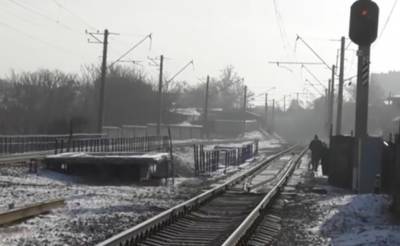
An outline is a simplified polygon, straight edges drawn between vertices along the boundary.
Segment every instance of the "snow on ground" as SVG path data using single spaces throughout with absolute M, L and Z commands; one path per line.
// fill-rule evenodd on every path
M 251 165 L 251 159 L 241 166 L 219 172 L 209 177 L 203 177 L 197 178 L 193 177 L 193 147 L 176 146 L 174 150 L 175 157 L 178 161 L 177 168 L 177 173 L 180 177 L 176 178 L 175 186 L 162 186 L 151 184 L 133 184 L 109 182 L 103 183 L 103 180 L 90 180 L 80 177 L 69 176 L 39 168 L 39 174 L 29 174 L 27 166 L 0 166 L 0 211 L 8 208 L 9 204 L 13 204 L 18 207 L 57 198 L 66 198 L 66 206 L 53 211 L 10 226 L 0 227 L 0 245 L 72 245 L 76 246 L 85 245 L 92 245 L 135 225 L 209 188 L 238 175 Z M 211 143 L 208 147 L 212 147 L 217 143 Z M 270 138 L 264 141 L 275 141 Z
M 400 245 L 400 226 L 392 224 L 392 220 L 388 211 L 390 205 L 390 201 L 389 197 L 385 195 L 364 194 L 362 195 L 348 195 L 331 198 L 320 202 L 316 205 L 316 209 L 322 212 L 320 223 L 315 229 L 321 232 L 322 235 L 326 235 L 330 240 L 333 245 Z
M 386 195 L 376 194 L 352 194 L 350 191 L 333 187 L 327 184 L 327 178 L 320 175 L 319 171 L 314 178 L 311 172 L 307 171 L 308 159 L 301 163 L 300 169 L 296 170 L 294 177 L 289 183 L 289 186 L 296 188 L 295 195 L 288 195 L 284 197 L 286 205 L 281 214 L 283 221 L 283 229 L 276 245 L 335 245 L 340 246 L 371 245 L 400 245 L 400 225 L 395 223 L 389 211 L 390 202 L 390 197 Z
M 243 136 L 233 139 L 210 139 L 206 141 L 197 139 L 186 140 L 183 142 L 181 140 L 177 140 L 177 143 L 192 143 L 193 144 L 200 143 L 204 144 L 204 150 L 212 150 L 215 146 L 234 147 L 240 147 L 244 144 L 252 143 L 255 139 L 259 139 L 259 149 L 270 149 L 277 148 L 281 147 L 283 143 L 282 140 L 270 135 L 265 136 L 259 131 L 251 131 L 253 132 L 248 132 Z M 193 147 L 181 146 L 179 145 L 174 147 L 174 152 L 175 158 L 179 167 L 178 172 L 182 171 L 181 175 L 182 174 L 186 175 L 194 173 L 194 157 Z
M 91 245 L 144 220 L 191 197 L 201 191 L 201 186 L 191 186 L 187 184 L 178 185 L 174 188 L 166 186 L 158 186 L 130 184 L 122 185 L 118 184 L 100 185 L 82 183 L 71 177 L 49 171 L 41 170 L 38 175 L 27 173 L 27 168 L 20 167 L 10 174 L 10 168 L 0 170 L 0 203 L 5 207 L 12 202 L 16 207 L 56 198 L 66 198 L 66 206 L 55 210 L 48 214 L 42 215 L 17 224 L 5 227 L 0 227 L 0 245 Z

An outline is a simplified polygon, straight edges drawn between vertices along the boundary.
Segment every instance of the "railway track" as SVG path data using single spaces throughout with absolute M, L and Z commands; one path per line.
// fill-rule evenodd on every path
M 298 155 L 292 155 L 292 151 L 300 152 L 295 145 L 281 152 L 265 159 L 241 175 L 234 178 L 219 186 L 199 195 L 150 219 L 107 240 L 97 246 L 129 246 L 134 245 L 145 246 L 168 245 L 172 246 L 183 245 L 248 245 L 245 243 L 250 238 L 249 234 L 260 219 L 262 213 L 288 179 L 305 150 Z
M 2 212 L 0 214 L 0 225 L 3 225 L 15 222 L 21 220 L 36 216 L 40 214 L 48 212 L 51 210 L 65 205 L 65 200 L 63 199 L 57 199 L 53 200 L 49 200 L 47 201 L 34 204 L 27 205 L 23 207 L 19 208 L 12 209 L 8 211 Z

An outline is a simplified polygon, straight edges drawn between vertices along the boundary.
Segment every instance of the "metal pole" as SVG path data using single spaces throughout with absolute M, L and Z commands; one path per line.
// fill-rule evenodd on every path
M 330 101 L 330 113 L 329 130 L 330 137 L 331 137 L 333 132 L 333 124 L 334 114 L 333 116 L 334 110 L 334 99 L 335 95 L 334 91 L 335 79 L 335 73 L 336 67 L 334 64 L 332 67 L 331 87 L 330 94 L 331 92 Z
M 340 63 L 339 81 L 338 92 L 337 112 L 336 125 L 336 135 L 340 135 L 341 134 L 342 120 L 342 116 L 343 98 L 343 94 L 344 74 L 344 69 L 345 49 L 345 37 L 341 37 L 341 44 Z
M 244 95 L 243 110 L 243 134 L 245 134 L 246 130 L 246 117 L 247 101 L 247 86 L 244 86 Z
M 108 38 L 109 32 L 106 28 L 104 32 L 103 51 L 102 61 L 101 72 L 101 78 L 99 90 L 99 98 L 98 111 L 97 128 L 97 132 L 102 134 L 102 130 L 104 118 L 104 93 L 106 80 L 107 64 L 107 58 Z
M 247 107 L 247 86 L 244 86 L 244 96 L 243 109 L 244 113 L 246 113 Z
M 284 95 L 284 98 L 282 99 L 284 99 L 283 112 L 287 111 L 286 110 L 286 95 Z
M 274 131 L 274 127 L 275 115 L 275 99 L 273 99 L 272 105 L 272 109 L 271 124 L 271 133 L 275 132 Z
M 325 126 L 325 130 L 327 134 L 326 136 L 329 137 L 329 130 L 328 126 L 329 118 L 329 99 L 330 83 L 330 79 L 328 82 L 328 87 L 329 88 L 325 89 L 325 95 L 324 99 L 325 107 L 325 111 L 324 113 L 326 121 Z
M 355 131 L 355 164 L 353 170 L 353 189 L 360 191 L 360 177 L 361 169 L 363 168 L 362 163 L 362 158 L 363 146 L 365 142 L 368 135 L 368 123 L 367 125 L 368 117 L 368 102 L 369 80 L 370 47 L 370 45 L 364 46 L 359 46 L 358 55 L 358 73 L 357 77 L 356 100 L 356 108 Z
M 360 46 L 358 52 L 358 74 L 357 78 L 356 99 L 356 111 L 355 134 L 355 138 L 362 137 L 367 137 L 367 130 L 368 108 L 368 101 L 369 79 L 369 72 L 370 50 L 370 46 Z
M 265 93 L 265 129 L 268 130 L 268 93 Z
M 205 131 L 207 138 L 209 137 L 208 126 L 208 108 L 209 90 L 209 82 L 210 78 L 211 77 L 207 76 L 206 87 L 205 100 L 204 113 L 204 117 L 203 128 Z
M 328 139 L 330 136 L 330 128 L 332 120 L 331 105 L 330 107 L 331 99 L 331 94 L 332 96 L 331 89 L 331 85 L 332 83 L 330 78 L 328 81 L 327 97 L 326 95 L 327 100 L 326 103 L 327 101 L 326 107 L 327 105 L 327 119 L 326 128 Z
M 156 133 L 158 137 L 159 136 L 161 135 L 161 130 L 160 130 L 162 119 L 162 89 L 163 71 L 163 62 L 164 58 L 162 54 L 160 57 L 160 64 L 159 79 L 158 98 L 158 112 L 157 129 Z

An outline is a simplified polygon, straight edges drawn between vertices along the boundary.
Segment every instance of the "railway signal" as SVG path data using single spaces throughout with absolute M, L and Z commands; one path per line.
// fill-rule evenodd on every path
M 355 43 L 359 45 L 369 45 L 375 41 L 377 37 L 379 13 L 379 9 L 378 5 L 374 2 L 370 0 L 359 0 L 352 4 L 351 8 L 350 27 L 350 32 L 349 30 L 351 40 Z
M 355 139 L 355 160 L 353 169 L 353 189 L 363 192 L 365 182 L 368 182 L 361 175 L 364 164 L 366 158 L 363 155 L 365 146 L 366 146 L 368 134 L 367 130 L 368 112 L 368 98 L 369 84 L 370 62 L 370 47 L 377 37 L 378 28 L 379 8 L 376 3 L 370 0 L 358 0 L 351 6 L 350 26 L 349 35 L 352 41 L 359 45 L 358 54 L 358 70 L 357 77 L 356 100 Z

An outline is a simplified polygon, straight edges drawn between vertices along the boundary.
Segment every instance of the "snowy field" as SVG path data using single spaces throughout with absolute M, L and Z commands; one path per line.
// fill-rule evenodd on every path
M 27 173 L 27 168 L 21 168 L 11 170 L 1 170 L 0 183 L 0 200 L 4 207 L 11 203 L 18 207 L 23 205 L 56 198 L 66 198 L 66 204 L 64 208 L 57 209 L 48 214 L 39 216 L 11 226 L 0 228 L 0 245 L 91 245 L 104 239 L 124 229 L 132 226 L 166 209 L 183 201 L 200 192 L 200 187 L 188 185 L 181 183 L 174 188 L 165 186 L 133 185 L 106 185 L 84 184 L 70 177 L 44 170 L 40 170 L 38 175 Z
M 141 184 L 118 183 L 111 181 L 104 182 L 104 180 L 82 178 L 64 175 L 43 169 L 39 169 L 39 174 L 29 174 L 27 166 L 0 166 L 0 211 L 6 210 L 11 203 L 17 207 L 50 199 L 61 198 L 66 198 L 66 206 L 53 211 L 10 226 L 0 227 L 0 245 L 39 245 L 72 245 L 76 246 L 85 245 L 92 245 L 112 236 L 196 195 L 216 184 L 223 182 L 230 177 L 237 175 L 249 166 L 250 161 L 233 170 L 229 170 L 228 174 L 219 173 L 207 178 L 197 178 L 191 177 L 193 173 L 193 147 L 177 147 L 174 152 L 176 157 L 179 161 L 177 168 L 177 174 L 181 177 L 176 179 L 175 185 L 166 186 L 153 183 Z M 263 142 L 268 146 L 279 147 L 279 141 L 264 138 Z
M 374 194 L 353 194 L 349 191 L 332 187 L 327 184 L 327 178 L 322 176 L 320 172 L 313 178 L 310 172 L 307 172 L 307 166 L 308 160 L 304 160 L 300 168 L 296 172 L 294 177 L 290 182 L 291 186 L 296 188 L 297 195 L 291 197 L 289 196 L 285 197 L 286 206 L 281 215 L 283 219 L 283 230 L 277 245 L 334 245 L 341 246 L 370 245 L 400 245 L 400 225 L 395 222 L 392 215 L 389 211 L 390 202 L 390 197 L 386 195 Z

